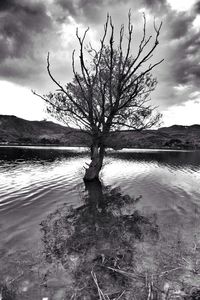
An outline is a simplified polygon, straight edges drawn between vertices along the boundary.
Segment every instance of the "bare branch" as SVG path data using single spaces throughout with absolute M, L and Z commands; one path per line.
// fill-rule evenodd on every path
M 50 69 L 50 55 L 48 51 L 47 60 L 47 70 L 49 75 L 52 80 L 60 89 L 60 91 L 61 91 L 65 94 L 78 110 L 80 110 L 84 117 L 85 116 L 87 119 L 88 117 L 84 110 L 75 102 L 71 96 L 63 87 L 52 75 Z
M 129 68 L 124 79 L 123 85 L 124 84 L 136 73 L 136 72 L 142 65 L 145 62 L 150 58 L 153 52 L 159 43 L 158 39 L 160 34 L 160 32 L 162 25 L 162 21 L 159 26 L 157 30 L 157 28 L 155 28 L 156 34 L 155 40 L 153 45 L 152 47 L 142 59 L 135 67 L 132 71 L 132 68 L 147 45 L 152 37 L 151 35 L 145 42 L 146 28 L 146 19 L 144 14 L 144 22 L 143 33 L 143 37 L 140 44 L 138 54 L 129 67 Z M 154 66 L 158 65 L 159 64 L 155 64 Z M 163 61 L 162 59 L 161 63 Z
M 73 121 L 78 128 L 85 128 L 91 133 L 93 141 L 98 148 L 104 147 L 105 137 L 107 137 L 111 129 L 125 128 L 139 130 L 150 128 L 156 124 L 159 124 L 160 116 L 150 104 L 150 94 L 156 87 L 157 81 L 151 73 L 154 68 L 161 64 L 163 60 L 155 60 L 151 63 L 152 58 L 159 43 L 159 37 L 162 25 L 162 21 L 157 27 L 155 20 L 153 25 L 154 31 L 153 36 L 147 34 L 147 25 L 145 13 L 143 16 L 143 28 L 140 41 L 135 56 L 132 55 L 133 27 L 131 20 L 131 12 L 129 9 L 128 16 L 128 24 L 126 28 L 122 24 L 119 31 L 119 40 L 118 45 L 115 45 L 115 28 L 111 16 L 108 14 L 104 25 L 102 37 L 100 40 L 99 49 L 94 49 L 91 43 L 86 46 L 86 39 L 89 28 L 84 31 L 83 35 L 80 35 L 77 27 L 76 34 L 79 45 L 79 55 L 78 62 L 81 70 L 77 73 L 75 62 L 75 49 L 72 53 L 72 62 L 73 80 L 66 85 L 63 85 L 55 79 L 50 70 L 50 57 L 48 52 L 47 61 L 47 70 L 50 77 L 57 87 L 56 93 L 43 96 L 36 94 L 47 103 L 50 112 L 70 125 Z M 90 60 L 87 61 L 88 56 Z
M 86 35 L 89 30 L 89 26 L 85 31 L 83 36 L 81 40 L 81 37 L 79 36 L 78 29 L 77 27 L 76 31 L 76 35 L 80 45 L 80 54 L 79 59 L 80 57 L 80 62 L 82 73 L 84 79 L 86 84 L 89 85 L 90 83 L 90 78 L 88 70 L 85 65 L 85 63 L 83 53 L 83 48 L 84 42 Z

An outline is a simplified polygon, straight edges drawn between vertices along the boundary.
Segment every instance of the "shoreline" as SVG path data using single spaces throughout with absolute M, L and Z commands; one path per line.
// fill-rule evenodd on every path
M 84 148 L 86 149 L 90 147 L 91 146 L 83 145 L 74 145 L 54 144 L 17 144 L 13 143 L 7 144 L 1 144 L 0 142 L 0 147 L 3 148 L 24 148 L 22 147 L 29 148 L 35 147 L 48 148 Z M 200 149 L 200 148 L 195 148 L 173 147 L 128 147 L 124 146 L 123 148 L 112 147 L 108 147 L 105 149 L 115 151 L 120 151 L 125 149 L 130 150 L 154 150 L 173 151 L 199 151 Z

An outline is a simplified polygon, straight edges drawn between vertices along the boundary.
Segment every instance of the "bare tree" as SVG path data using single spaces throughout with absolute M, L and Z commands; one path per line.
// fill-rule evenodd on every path
M 75 49 L 72 54 L 72 68 L 74 76 L 73 80 L 65 85 L 60 84 L 53 76 L 50 70 L 50 66 L 49 53 L 47 59 L 47 70 L 50 77 L 58 88 L 56 92 L 43 96 L 36 94 L 42 98 L 47 104 L 47 109 L 49 113 L 68 124 L 74 124 L 82 130 L 86 130 L 91 137 L 92 142 L 91 149 L 91 162 L 85 174 L 84 180 L 92 180 L 98 177 L 102 166 L 105 153 L 105 141 L 110 131 L 126 128 L 140 130 L 150 128 L 159 122 L 161 115 L 155 111 L 155 108 L 149 104 L 149 95 L 156 88 L 157 80 L 152 76 L 151 71 L 163 61 L 161 60 L 150 64 L 153 53 L 159 43 L 159 36 L 162 24 L 157 27 L 154 21 L 154 37 L 146 35 L 146 18 L 143 14 L 143 31 L 136 55 L 131 54 L 131 49 L 133 34 L 133 26 L 131 22 L 131 13 L 129 12 L 128 17 L 127 42 L 124 42 L 125 38 L 124 25 L 121 25 L 118 45 L 114 48 L 114 34 L 115 29 L 111 17 L 107 15 L 103 36 L 100 42 L 100 50 L 94 49 L 91 44 L 86 45 L 85 39 L 89 28 L 85 31 L 81 38 L 77 29 L 76 34 L 80 47 L 79 62 L 80 69 L 77 73 L 75 66 Z M 89 64 L 87 58 L 90 57 Z

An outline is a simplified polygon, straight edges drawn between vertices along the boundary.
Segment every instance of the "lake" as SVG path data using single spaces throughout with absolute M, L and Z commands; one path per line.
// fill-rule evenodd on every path
M 13 253 L 20 249 L 36 249 L 41 240 L 40 223 L 47 215 L 63 205 L 77 207 L 83 204 L 83 196 L 85 192 L 85 187 L 83 181 L 84 168 L 89 161 L 89 156 L 84 148 L 46 147 L 0 147 L 0 235 L 1 245 L 0 249 L 2 254 Z M 192 243 L 200 228 L 199 216 L 200 212 L 200 152 L 196 151 L 145 150 L 137 149 L 128 149 L 117 151 L 108 150 L 101 176 L 101 180 L 104 186 L 114 188 L 119 188 L 122 194 L 127 194 L 134 198 L 141 197 L 135 204 L 138 211 L 145 215 L 155 216 L 160 231 L 168 238 L 173 240 L 176 236 L 181 235 L 188 243 Z
M 84 172 L 84 167 L 89 161 L 89 157 L 83 148 L 66 148 L 62 147 L 58 148 L 34 147 L 0 147 L 0 211 L 1 245 L 8 247 L 16 247 L 28 242 L 31 234 L 31 241 L 33 240 L 33 236 L 37 237 L 38 233 L 35 229 L 42 219 L 57 207 L 64 203 L 77 206 L 81 204 L 82 194 L 84 190 L 84 185 L 82 179 Z M 193 220 L 199 212 L 200 208 L 200 152 L 126 149 L 115 152 L 111 150 L 105 160 L 105 165 L 100 176 L 105 186 L 110 185 L 113 187 L 120 187 L 123 192 L 135 197 L 142 195 L 142 199 L 138 205 L 140 209 L 154 211 L 160 214 L 165 218 L 172 218 L 176 220 L 183 216 L 187 216 Z

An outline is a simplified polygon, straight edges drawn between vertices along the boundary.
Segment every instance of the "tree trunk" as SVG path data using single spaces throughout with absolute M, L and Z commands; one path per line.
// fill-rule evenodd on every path
M 93 211 L 91 215 L 94 215 L 94 211 L 98 211 L 101 210 L 101 212 L 105 211 L 105 207 L 103 189 L 102 184 L 99 179 L 95 179 L 92 181 L 85 181 L 85 187 L 88 193 L 88 200 L 89 208 L 92 212 L 93 209 Z
M 99 174 L 102 167 L 105 152 L 105 148 L 104 145 L 99 145 L 94 143 L 91 147 L 91 162 L 88 168 L 85 173 L 84 180 L 89 181 L 91 181 L 99 178 Z

